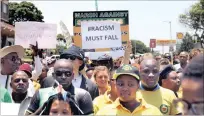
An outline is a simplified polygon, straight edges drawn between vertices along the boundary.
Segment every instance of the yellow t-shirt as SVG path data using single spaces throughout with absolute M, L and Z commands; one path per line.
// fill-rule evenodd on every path
M 34 80 L 32 81 L 34 86 L 35 91 L 39 90 L 41 86 L 37 81 Z
M 95 98 L 93 101 L 94 114 L 96 114 L 99 110 L 103 108 L 107 105 L 111 104 L 114 102 L 108 97 L 110 96 L 108 96 L 111 90 L 110 88 L 103 94 L 105 95 L 101 95 Z
M 173 91 L 172 91 L 168 89 L 166 89 L 162 87 L 160 87 L 160 88 L 154 91 L 149 91 L 141 90 L 137 91 L 137 95 L 139 98 L 139 96 L 147 102 L 147 104 L 150 104 L 158 108 L 162 114 L 167 115 L 175 115 L 180 113 L 182 113 L 178 111 L 173 103 L 173 100 L 176 99 L 177 99 Z
M 178 98 L 182 98 L 182 95 L 183 91 L 181 85 L 177 93 L 178 94 Z
M 123 115 L 125 116 L 132 115 L 130 116 L 135 115 L 162 115 L 158 109 L 154 106 L 147 104 L 144 100 L 140 99 L 140 104 L 141 102 L 140 106 L 139 106 L 136 108 L 135 109 L 133 112 L 131 112 L 120 104 L 119 98 L 117 98 L 113 104 L 108 105 L 102 109 L 98 111 L 96 115 L 106 115 L 110 116 L 111 115 Z

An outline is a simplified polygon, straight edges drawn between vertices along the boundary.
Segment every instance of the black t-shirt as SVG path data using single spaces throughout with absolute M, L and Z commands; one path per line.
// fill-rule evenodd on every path
M 85 90 L 78 88 L 73 87 L 73 85 L 71 85 L 68 91 L 74 96 L 76 102 L 81 110 L 83 111 L 84 115 L 92 114 L 93 112 L 93 108 L 92 99 L 89 93 L 90 92 L 88 92 Z M 27 113 L 25 114 L 28 114 L 36 112 L 39 107 L 40 101 L 40 95 L 38 90 L 33 97 L 29 106 L 27 110 Z M 71 110 L 75 112 L 73 112 L 74 114 L 75 115 L 83 115 L 79 112 L 76 112 L 78 111 L 73 109 Z

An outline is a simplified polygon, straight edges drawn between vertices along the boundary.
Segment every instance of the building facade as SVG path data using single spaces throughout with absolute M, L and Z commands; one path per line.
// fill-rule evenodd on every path
M 14 40 L 15 30 L 14 26 L 9 24 L 8 21 L 9 23 L 9 10 L 8 5 L 9 1 L 7 0 L 0 0 L 1 4 L 0 13 L 1 11 L 1 18 L 0 16 L 1 20 L 0 25 L 1 26 L 0 30 L 1 28 L 0 44 L 0 48 L 4 47 L 5 46 L 12 45 L 14 44 Z

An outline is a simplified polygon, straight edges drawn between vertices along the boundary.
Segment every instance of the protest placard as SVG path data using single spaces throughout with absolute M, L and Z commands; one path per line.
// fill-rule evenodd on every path
M 81 30 L 82 32 L 81 26 L 81 22 L 86 21 L 111 21 L 120 23 L 121 30 L 121 34 L 122 44 L 125 45 L 126 45 L 128 40 L 129 40 L 129 14 L 128 10 L 116 10 L 112 11 L 77 11 L 73 12 L 73 31 L 74 33 L 73 38 L 74 44 L 79 47 L 82 48 L 82 41 Z M 96 49 L 91 49 L 93 50 L 85 49 L 84 48 L 85 52 L 99 52 L 108 51 L 112 51 L 111 48 L 98 48 Z
M 120 23 L 108 21 L 83 21 L 85 22 L 81 22 L 82 36 L 82 49 L 88 49 L 103 48 L 107 48 L 118 47 L 122 46 L 121 35 Z
M 56 48 L 56 44 L 57 42 L 56 38 L 57 32 L 57 25 L 55 24 L 51 24 L 39 22 L 16 22 L 15 25 L 15 45 L 21 45 L 25 48 L 29 48 L 29 44 L 36 45 L 36 40 L 38 43 L 38 47 L 41 48 L 48 48 L 46 49 Z

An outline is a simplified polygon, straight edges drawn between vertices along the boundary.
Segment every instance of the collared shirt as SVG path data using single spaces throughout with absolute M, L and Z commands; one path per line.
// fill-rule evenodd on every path
M 111 104 L 100 110 L 98 112 L 96 115 L 125 115 L 123 116 L 132 115 L 162 115 L 159 110 L 155 107 L 146 103 L 144 100 L 140 99 L 139 98 L 140 104 L 139 106 L 135 108 L 133 112 L 129 111 L 127 108 L 123 107 L 121 103 L 120 102 L 119 98 L 117 98 L 113 104 Z
M 139 84 L 140 90 L 145 90 L 142 85 L 141 80 Z M 159 89 L 160 88 L 159 84 L 155 85 L 158 86 L 152 91 L 155 91 Z
M 183 67 L 182 69 L 180 62 L 179 64 L 174 65 L 174 67 L 176 70 L 177 71 L 183 71 Z
M 108 105 L 113 103 L 113 102 L 109 97 L 110 94 L 109 94 L 111 90 L 110 86 L 108 89 L 104 94 L 105 95 L 101 95 L 97 97 L 93 100 L 94 114 L 95 114 L 101 109 Z
M 23 116 L 24 115 L 26 110 L 28 107 L 33 96 L 33 92 L 32 91 L 28 89 L 27 92 L 27 94 L 25 98 L 20 104 L 19 113 L 18 111 L 18 116 Z M 13 103 L 15 103 L 13 99 L 12 97 Z
M 72 81 L 73 86 L 77 88 L 80 88 L 82 80 L 82 75 L 80 73 L 78 77 L 74 77 L 74 79 Z
M 176 99 L 177 99 L 173 91 L 170 90 L 162 87 L 158 87 L 160 88 L 154 91 L 148 91 L 140 89 L 137 92 L 136 96 L 143 99 L 144 100 L 149 104 L 150 104 L 158 108 L 162 114 L 167 115 L 175 115 L 181 113 L 179 110 L 178 112 L 178 110 L 173 103 L 173 100 Z

